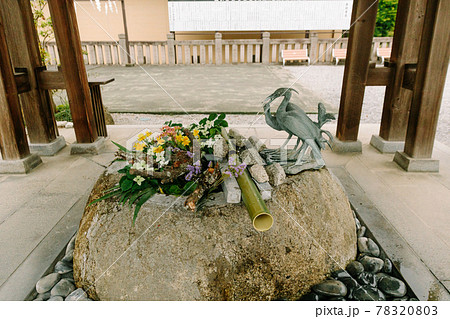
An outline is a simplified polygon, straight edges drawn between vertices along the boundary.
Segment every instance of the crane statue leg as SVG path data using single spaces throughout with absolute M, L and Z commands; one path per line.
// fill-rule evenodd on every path
M 294 151 L 291 155 L 291 160 L 295 160 L 297 162 L 303 162 L 303 158 L 307 150 L 308 146 L 305 142 L 304 143 L 303 141 L 301 146 L 297 151 L 297 148 L 301 140 L 299 137 L 296 147 L 295 146 Z
M 321 152 L 315 140 L 311 139 L 307 139 L 304 144 L 306 144 L 311 147 L 311 148 L 313 155 L 314 158 L 317 164 L 317 166 L 313 168 L 317 169 L 322 167 L 325 166 L 325 163 L 322 157 Z M 299 156 L 295 165 L 301 165 L 302 163 L 302 157 L 304 156 Z
M 288 143 L 291 139 L 292 138 L 292 134 L 289 134 L 288 138 L 286 140 L 280 148 L 281 149 L 283 149 Z
M 300 151 L 300 149 L 298 149 L 298 147 L 301 141 L 301 139 L 297 137 L 297 142 L 295 146 L 288 154 L 288 160 L 291 161 L 295 161 Z

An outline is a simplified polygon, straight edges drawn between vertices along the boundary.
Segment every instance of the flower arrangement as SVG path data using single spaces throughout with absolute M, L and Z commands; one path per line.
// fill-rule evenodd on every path
M 216 141 L 222 138 L 220 134 L 222 129 L 228 125 L 224 114 L 217 114 L 213 113 L 195 124 L 191 124 L 188 129 L 178 123 L 166 122 L 159 132 L 146 131 L 138 135 L 130 150 L 121 145 L 113 142 L 118 148 L 116 155 L 116 160 L 127 161 L 127 165 L 118 171 L 122 176 L 118 184 L 105 192 L 103 196 L 91 202 L 91 204 L 113 197 L 117 198 L 123 204 L 135 205 L 133 220 L 134 224 L 142 205 L 156 193 L 180 196 L 187 196 L 185 206 L 192 211 L 197 211 L 202 200 L 206 198 L 211 191 L 219 186 L 222 181 L 229 176 L 238 176 L 242 174 L 245 168 L 245 164 L 237 165 L 237 161 L 230 156 L 228 168 L 221 173 L 218 162 L 205 159 L 205 154 L 213 154 L 213 148 Z

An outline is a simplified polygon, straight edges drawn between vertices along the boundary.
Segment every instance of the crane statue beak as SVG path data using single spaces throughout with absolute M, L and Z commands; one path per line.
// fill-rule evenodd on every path
M 275 94 L 272 94 L 266 98 L 262 103 L 265 105 L 273 101 L 273 100 L 277 97 L 273 95 Z

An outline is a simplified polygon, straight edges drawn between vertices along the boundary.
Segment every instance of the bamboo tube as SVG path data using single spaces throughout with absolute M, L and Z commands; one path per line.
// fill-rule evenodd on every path
M 246 207 L 255 230 L 262 232 L 268 230 L 272 227 L 273 223 L 273 218 L 268 209 L 259 191 L 253 181 L 247 169 L 245 169 L 242 175 L 237 178 L 237 181 L 242 192 L 242 197 L 244 204 Z M 222 127 L 222 135 L 229 145 L 230 153 L 236 153 L 236 150 L 231 142 L 225 129 Z M 240 161 L 239 160 L 236 155 L 236 161 Z

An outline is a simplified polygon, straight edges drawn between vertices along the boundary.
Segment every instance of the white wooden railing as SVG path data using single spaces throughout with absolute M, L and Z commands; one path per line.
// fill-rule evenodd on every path
M 214 40 L 174 40 L 173 34 L 168 34 L 168 41 L 155 41 L 129 42 L 131 62 L 142 65 L 162 65 L 217 64 L 258 63 L 268 64 L 273 63 L 281 63 L 280 53 L 283 49 L 307 49 L 312 63 L 316 62 L 320 64 L 332 63 L 332 48 L 340 49 L 347 48 L 348 38 L 336 39 L 320 39 L 313 32 L 309 38 L 289 39 L 270 39 L 269 32 L 264 32 L 261 39 L 223 40 L 221 34 L 217 32 Z M 125 40 L 123 35 L 119 35 L 119 44 L 112 42 L 82 42 L 85 63 L 91 65 L 123 65 L 127 63 L 125 49 Z M 384 48 L 392 46 L 392 37 L 373 38 L 372 60 L 376 62 L 376 50 L 380 47 Z M 58 65 L 60 61 L 55 43 L 48 43 L 46 48 L 49 53 L 51 65 Z

